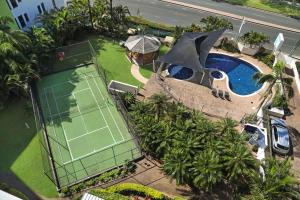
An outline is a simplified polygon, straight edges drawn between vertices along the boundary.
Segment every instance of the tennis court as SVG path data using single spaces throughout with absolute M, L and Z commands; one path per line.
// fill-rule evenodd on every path
M 46 125 L 48 139 L 53 156 L 56 173 L 60 186 L 65 186 L 123 164 L 128 160 L 132 160 L 140 157 L 140 152 L 125 124 L 112 99 L 109 95 L 104 84 L 98 74 L 94 65 L 90 65 L 82 67 L 68 70 L 43 77 L 37 84 L 39 101 Z

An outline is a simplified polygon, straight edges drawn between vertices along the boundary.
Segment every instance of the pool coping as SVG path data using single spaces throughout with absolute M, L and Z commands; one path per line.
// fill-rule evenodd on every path
M 180 81 L 189 81 L 193 79 L 194 79 L 194 78 L 196 74 L 195 70 L 192 69 L 181 65 L 170 63 L 172 64 L 168 64 L 165 70 L 166 73 L 167 71 L 167 73 L 170 77 Z M 187 79 L 178 79 L 174 77 L 169 73 L 168 69 L 171 65 L 175 65 L 184 67 L 192 70 L 193 72 L 192 76 Z

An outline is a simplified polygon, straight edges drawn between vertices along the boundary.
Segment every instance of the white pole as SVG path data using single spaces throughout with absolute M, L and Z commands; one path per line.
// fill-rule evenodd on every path
M 240 26 L 238 33 L 240 34 L 243 26 L 246 22 L 246 20 L 244 16 Z

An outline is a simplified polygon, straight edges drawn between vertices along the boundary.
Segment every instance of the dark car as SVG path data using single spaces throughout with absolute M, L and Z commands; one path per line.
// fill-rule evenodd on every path
M 274 151 L 281 154 L 288 154 L 288 153 L 290 150 L 290 142 L 289 133 L 287 125 L 284 120 L 278 118 L 275 118 L 271 119 L 271 124 L 272 140 L 273 144 L 272 145 Z

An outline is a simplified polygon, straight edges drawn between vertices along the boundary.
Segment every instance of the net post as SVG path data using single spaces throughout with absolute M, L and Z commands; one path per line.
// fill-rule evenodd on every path
M 114 160 L 115 162 L 116 167 L 117 166 L 116 155 L 115 156 L 114 146 L 110 147 L 112 148 Z

